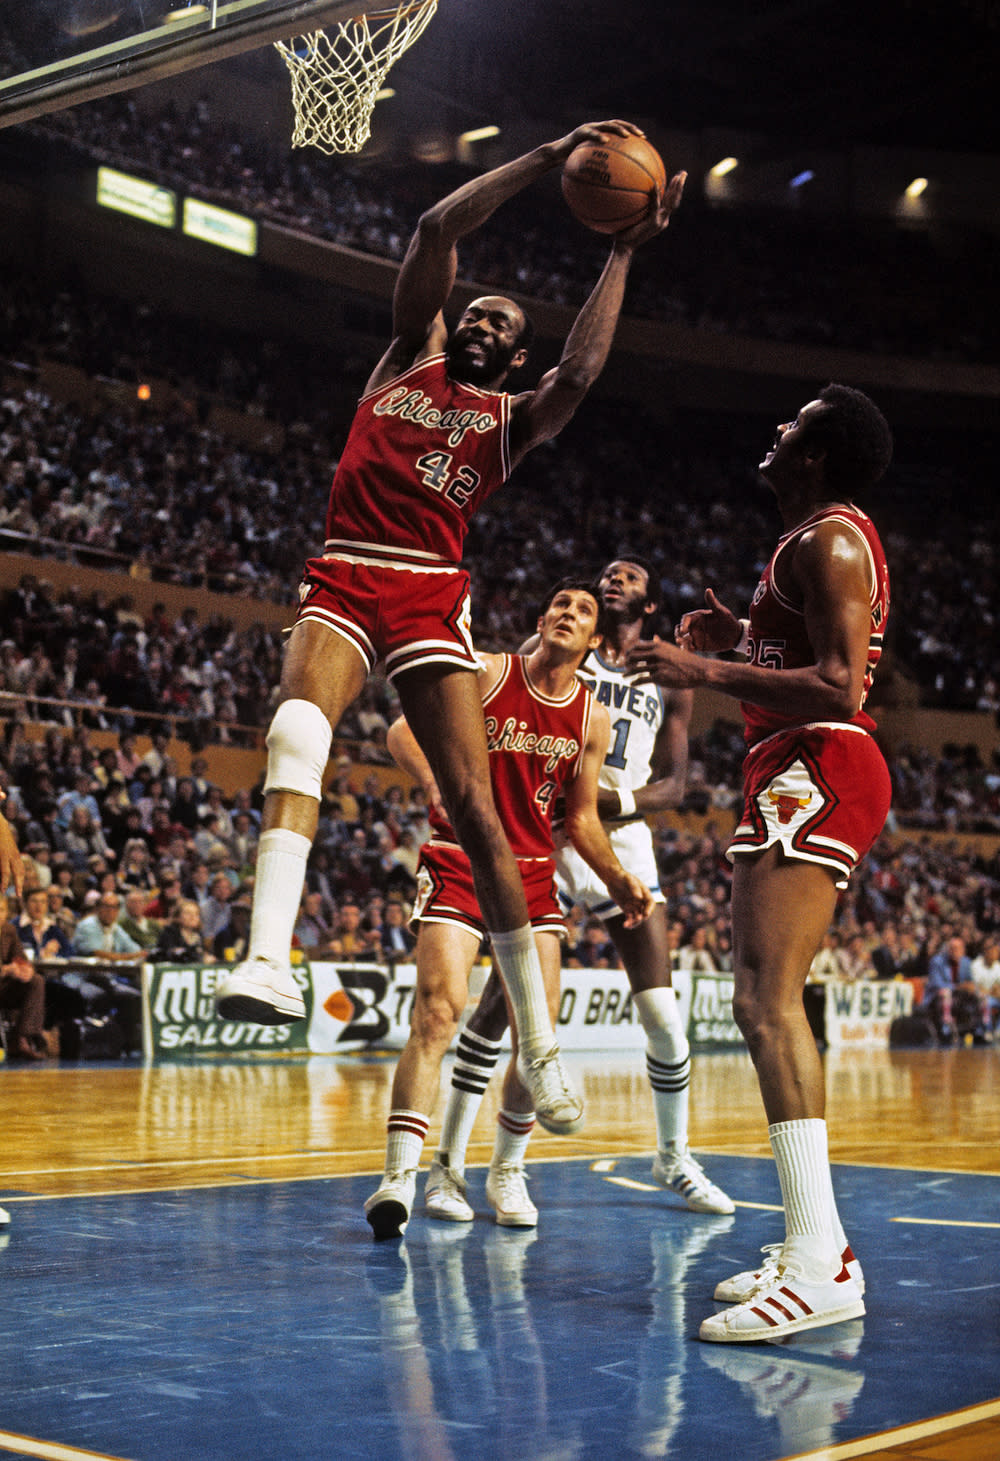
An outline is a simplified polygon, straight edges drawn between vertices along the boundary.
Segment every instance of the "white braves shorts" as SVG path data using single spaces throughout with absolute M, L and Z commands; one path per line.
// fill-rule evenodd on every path
M 567 845 L 556 852 L 556 888 L 560 905 L 566 913 L 575 905 L 581 904 L 591 913 L 605 920 L 621 916 L 622 911 L 609 894 L 605 885 L 572 846 Z M 656 902 L 665 902 L 660 888 L 651 830 L 645 821 L 639 820 L 605 828 L 612 846 L 624 868 L 635 875 L 650 889 Z

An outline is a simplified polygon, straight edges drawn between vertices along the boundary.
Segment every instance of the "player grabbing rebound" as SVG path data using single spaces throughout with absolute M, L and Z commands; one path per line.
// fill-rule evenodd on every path
M 555 892 L 551 817 L 556 797 L 565 797 L 566 831 L 584 859 L 613 890 L 631 924 L 645 917 L 653 905 L 648 888 L 622 867 L 602 829 L 596 807 L 598 772 L 608 743 L 609 717 L 575 674 L 584 655 L 597 641 L 598 604 L 592 588 L 583 580 L 567 580 L 552 592 L 538 621 L 539 642 L 529 656 L 483 655 L 480 687 L 489 747 L 489 768 L 495 800 L 516 858 L 544 978 L 550 1016 L 555 1017 L 559 996 L 560 940 L 565 931 Z M 396 1070 L 391 1097 L 384 1178 L 364 1208 L 376 1239 L 395 1238 L 404 1232 L 413 1204 L 418 1164 L 440 1085 L 440 1067 L 467 1001 L 469 976 L 485 932 L 469 862 L 443 814 L 431 767 L 403 719 L 390 726 L 389 747 L 398 763 L 424 787 L 431 810 L 432 835 L 421 851 L 415 909 L 417 979 L 410 1034 Z M 501 1120 L 486 1190 L 501 1225 L 526 1225 L 534 1210 L 526 1191 L 522 1158 L 534 1120 L 532 1097 L 521 1077 L 515 1034 L 513 1056 L 505 1076 Z M 436 1160 L 428 1180 L 428 1205 L 437 1189 L 465 1194 Z
M 658 609 L 649 566 L 640 556 L 628 555 L 611 562 L 600 575 L 601 637 L 585 658 L 579 674 L 611 716 L 611 738 L 601 769 L 597 808 L 621 863 L 653 889 L 655 904 L 650 917 L 637 925 L 627 918 L 615 898 L 572 846 L 563 846 L 557 854 L 557 889 L 564 911 L 579 903 L 604 921 L 623 962 L 646 1039 L 646 1060 L 657 1126 L 657 1151 L 652 1170 L 655 1180 L 681 1195 L 691 1210 L 725 1215 L 735 1211 L 731 1199 L 710 1181 L 688 1149 L 689 1046 L 672 987 L 665 902 L 660 891 L 651 833 L 644 817 L 680 803 L 685 787 L 692 692 L 634 688 L 626 677 L 625 658 Z M 478 1109 L 499 1055 L 507 1018 L 500 981 L 493 974 L 460 1037 L 436 1163 L 451 1174 L 452 1193 L 442 1184 L 435 1193 L 428 1178 L 427 1207 L 432 1215 L 451 1221 L 471 1220 L 473 1212 L 456 1187 L 463 1178 L 466 1150 Z
M 470 516 L 532 448 L 556 435 L 569 421 L 603 367 L 611 345 L 634 249 L 666 227 L 683 191 L 684 173 L 651 199 L 648 218 L 614 237 L 603 273 L 571 329 L 559 362 L 534 389 L 512 397 L 500 388 L 526 358 L 531 326 L 516 301 L 495 295 L 469 303 L 450 336 L 442 314 L 457 274 L 457 242 L 485 222 L 501 204 L 553 169 L 583 140 L 638 133 L 629 122 L 612 121 L 581 128 L 462 185 L 422 216 L 399 272 L 393 303 L 394 339 L 367 383 L 332 485 L 323 555 L 307 562 L 298 611 L 283 666 L 279 704 L 268 733 L 268 760 L 248 959 L 223 977 L 216 996 L 222 1018 L 285 1024 L 304 1017 L 305 1006 L 288 961 L 292 932 L 313 837 L 332 733 L 380 658 L 395 686 L 409 725 L 427 758 L 457 839 L 471 860 L 477 896 L 518 1026 L 521 1057 L 540 1123 L 554 1132 L 574 1128 L 583 1106 L 568 1081 L 555 1040 L 518 869 L 493 804 L 474 650 L 469 636 L 469 578 L 459 566 Z
M 702 1322 L 702 1339 L 725 1342 L 767 1340 L 863 1315 L 863 1273 L 846 1239 L 835 1204 L 828 1153 L 823 1069 L 802 1003 L 807 972 L 832 918 L 839 892 L 880 831 L 890 806 L 890 780 L 864 706 L 881 653 L 889 606 L 889 584 L 884 552 L 872 522 L 851 499 L 880 481 L 892 456 L 892 436 L 880 410 L 860 391 L 830 384 L 779 432 L 759 471 L 775 495 L 785 529 L 755 591 L 748 620 L 742 622 L 707 589 L 707 607 L 684 615 L 676 632 L 679 647 L 652 640 L 637 645 L 627 660 L 640 679 L 681 690 L 705 685 L 741 700 L 747 745 L 742 816 L 731 841 L 734 1013 L 756 1067 L 783 1198 L 787 1236 L 760 1268 L 719 1284 L 714 1297 L 734 1305 Z M 691 651 L 729 651 L 746 646 L 746 662 L 712 659 Z

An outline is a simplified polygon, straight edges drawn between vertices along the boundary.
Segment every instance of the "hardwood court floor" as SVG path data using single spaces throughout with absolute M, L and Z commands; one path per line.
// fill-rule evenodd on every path
M 655 1133 L 641 1058 L 584 1052 L 569 1059 L 589 1103 L 587 1127 L 573 1138 L 537 1137 L 529 1153 L 543 1220 L 527 1257 L 484 1217 L 446 1253 L 441 1243 L 456 1234 L 415 1214 L 400 1257 L 400 1244 L 372 1245 L 360 1209 L 381 1167 L 393 1054 L 191 1064 L 0 1068 L 4 1118 L 0 1201 L 12 1218 L 0 1279 L 11 1298 L 8 1349 L 0 1340 L 1 1455 L 272 1461 L 272 1457 L 484 1458 L 521 1456 L 715 1458 L 891 1456 L 900 1461 L 996 1461 L 1000 1454 L 1000 1049 L 847 1051 L 826 1054 L 831 1150 L 844 1216 L 869 1275 L 869 1315 L 853 1334 L 841 1325 L 786 1348 L 688 1344 L 714 1283 L 780 1234 L 780 1207 L 755 1080 L 746 1055 L 723 1053 L 694 1059 L 691 1144 L 738 1203 L 735 1220 L 683 1214 L 646 1180 Z M 346 1304 L 369 1343 L 382 1339 L 356 1384 L 383 1388 L 349 1417 L 337 1445 L 301 1438 L 298 1414 L 236 1449 L 203 1422 L 168 1450 L 142 1427 L 150 1405 L 138 1382 L 174 1343 L 126 1360 L 120 1337 L 111 1351 L 121 1397 L 114 1422 L 69 1398 L 94 1393 L 94 1374 L 75 1363 L 98 1341 L 106 1306 L 136 1304 L 135 1333 L 149 1333 L 151 1311 L 177 1304 L 198 1312 L 233 1303 L 230 1276 L 260 1248 L 268 1274 L 280 1273 L 288 1308 L 261 1306 L 261 1325 L 282 1349 L 282 1324 L 317 1302 L 318 1278 L 347 1260 L 368 1279 L 351 1296 L 325 1294 L 315 1317 Z M 572 1293 L 571 1330 L 585 1347 L 609 1347 L 592 1385 L 636 1371 L 620 1420 L 646 1419 L 642 1437 L 601 1445 L 602 1408 L 568 1441 L 536 1450 L 508 1412 L 524 1378 L 482 1339 L 483 1312 L 517 1314 L 515 1355 L 531 1353 L 564 1422 L 576 1401 L 545 1341 L 561 1324 Z M 491 1352 L 490 1395 L 507 1428 L 505 1450 L 493 1450 L 450 1391 L 457 1365 Z M 187 1334 L 184 1384 L 161 1374 L 158 1394 L 197 1392 L 212 1366 Z M 220 1262 L 181 1280 L 171 1248 L 207 1234 Z M 495 1105 L 491 1091 L 470 1152 L 470 1166 L 488 1161 Z M 705 1411 L 727 1416 L 737 1438 L 708 1443 L 696 1428 Z M 513 1256 L 536 1281 L 531 1332 L 513 1298 L 526 1296 Z M 248 1350 L 242 1391 L 223 1398 L 232 1409 L 254 1403 L 254 1360 Z M 594 1244 L 614 1302 L 586 1283 L 596 1258 Z M 671 1397 L 672 1420 L 649 1411 L 649 1396 Z M 320 1236 L 327 1213 L 336 1218 L 328 1249 Z M 457 1395 L 483 1381 L 465 1373 Z M 93 1268 L 101 1243 L 114 1257 Z M 960 1283 L 961 1301 L 943 1302 Z

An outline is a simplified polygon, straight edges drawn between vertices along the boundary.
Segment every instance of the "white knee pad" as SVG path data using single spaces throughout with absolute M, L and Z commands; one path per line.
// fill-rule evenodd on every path
M 282 702 L 275 713 L 267 736 L 268 758 L 265 792 L 281 790 L 294 792 L 320 800 L 322 792 L 322 780 L 328 759 L 333 731 L 326 716 L 313 702 L 302 699 L 290 699 Z

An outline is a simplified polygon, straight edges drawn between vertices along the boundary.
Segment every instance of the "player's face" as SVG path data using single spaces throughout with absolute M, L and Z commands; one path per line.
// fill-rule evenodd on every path
M 599 638 L 597 631 L 598 605 L 596 598 L 586 590 L 566 589 L 556 594 L 538 622 L 538 631 L 545 646 L 557 646 L 568 654 L 582 660 L 589 649 L 595 646 Z
M 524 316 L 514 302 L 500 297 L 485 297 L 472 302 L 463 313 L 449 338 L 447 349 L 448 370 L 453 378 L 472 384 L 483 385 L 498 383 L 526 357 L 518 343 L 525 324 Z
M 812 417 L 826 409 L 824 403 L 814 399 L 801 409 L 794 421 L 778 425 L 774 445 L 759 464 L 758 471 L 768 482 L 779 482 L 788 478 L 801 461 L 804 429 Z
M 606 610 L 624 617 L 629 620 L 642 618 L 647 601 L 649 584 L 647 570 L 626 560 L 616 560 L 605 568 L 599 581 L 599 590 L 602 602 Z

